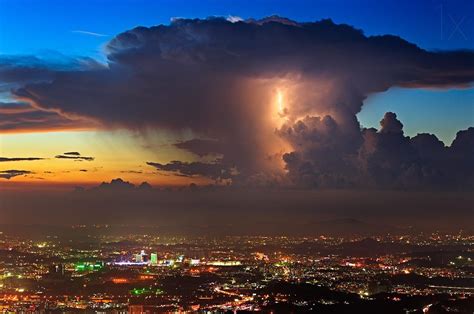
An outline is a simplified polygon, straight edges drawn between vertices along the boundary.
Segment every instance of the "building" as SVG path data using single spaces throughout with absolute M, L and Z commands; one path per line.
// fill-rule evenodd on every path
M 151 253 L 150 259 L 151 265 L 157 265 L 158 263 L 158 257 L 157 253 Z

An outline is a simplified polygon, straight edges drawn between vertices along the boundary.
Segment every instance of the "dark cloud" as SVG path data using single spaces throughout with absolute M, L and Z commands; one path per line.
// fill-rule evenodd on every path
M 361 130 L 356 117 L 368 95 L 386 90 L 393 86 L 433 88 L 468 87 L 474 80 L 474 51 L 433 52 L 427 51 L 396 36 L 365 36 L 362 31 L 345 24 L 338 25 L 329 20 L 307 23 L 300 23 L 277 17 L 233 23 L 220 18 L 198 19 L 179 19 L 166 26 L 138 27 L 118 35 L 106 46 L 108 67 L 92 66 L 86 68 L 50 71 L 45 74 L 30 74 L 35 80 L 24 81 L 26 74 L 21 71 L 44 70 L 40 67 L 22 68 L 17 66 L 8 68 L 8 80 L 23 86 L 14 90 L 14 96 L 44 110 L 52 110 L 66 117 L 84 117 L 110 127 L 118 126 L 138 130 L 161 128 L 175 131 L 190 130 L 197 139 L 175 144 L 180 148 L 202 157 L 211 153 L 220 156 L 216 163 L 174 161 L 168 164 L 150 163 L 159 170 L 187 176 L 204 175 L 213 178 L 232 178 L 234 183 L 247 182 L 258 177 L 261 182 L 282 175 L 281 156 L 288 172 L 288 180 L 299 185 L 325 187 L 356 186 L 371 184 L 385 186 L 431 186 L 430 177 L 442 181 L 447 174 L 433 160 L 427 167 L 415 145 L 403 135 L 401 123 L 390 113 L 384 118 L 381 130 Z M 459 159 L 458 168 L 465 165 L 462 153 L 457 153 L 454 143 L 448 162 Z M 276 95 L 279 90 L 283 93 L 285 108 L 276 108 Z M 457 171 L 460 179 L 469 181 L 470 171 Z M 238 175 L 231 175 L 230 169 L 237 169 Z
M 116 178 L 118 179 L 112 179 L 110 183 L 104 182 L 96 188 L 99 189 L 126 189 L 135 188 L 135 185 L 127 181 L 122 180 L 121 178 Z
M 140 170 L 123 170 L 119 172 L 123 173 L 136 174 L 141 174 L 144 172 Z
M 176 143 L 175 146 L 180 149 L 188 151 L 201 157 L 212 154 L 218 154 L 224 150 L 223 144 L 219 143 L 220 142 L 216 140 L 202 139 L 194 139 L 190 140 Z
M 269 19 L 256 22 L 243 22 L 233 23 L 217 18 L 204 20 L 176 20 L 170 26 L 139 27 L 118 35 L 107 45 L 109 68 L 104 70 L 63 72 L 57 74 L 51 83 L 29 85 L 17 91 L 17 96 L 33 100 L 41 106 L 98 118 L 107 123 L 117 123 L 134 127 L 148 125 L 175 128 L 191 128 L 202 132 L 209 128 L 217 127 L 217 121 L 211 119 L 224 110 L 230 114 L 239 114 L 240 106 L 256 106 L 255 99 L 249 104 L 240 103 L 233 109 L 233 98 L 246 89 L 245 78 L 269 79 L 280 79 L 295 74 L 292 78 L 306 88 L 306 81 L 315 87 L 307 93 L 317 92 L 319 80 L 327 81 L 331 90 L 325 97 L 324 104 L 316 105 L 309 99 L 302 99 L 292 111 L 298 113 L 320 109 L 336 111 L 359 112 L 364 97 L 373 92 L 382 91 L 394 85 L 434 87 L 467 86 L 474 78 L 473 52 L 428 52 L 396 36 L 380 36 L 366 37 L 362 32 L 347 25 L 337 25 L 328 20 L 311 23 L 282 23 L 281 19 Z M 76 97 L 77 92 L 88 90 L 87 97 Z M 222 122 L 229 122 L 226 116 L 221 116 Z M 140 103 L 140 110 L 136 110 L 135 103 Z
M 351 128 L 345 128 L 335 121 L 331 116 L 317 117 L 307 117 L 292 124 L 285 125 L 277 131 L 280 136 L 289 142 L 295 151 L 283 154 L 283 159 L 286 165 L 289 179 L 295 184 L 307 187 L 346 187 L 356 184 L 353 177 L 347 176 L 347 173 L 351 173 L 354 167 L 353 159 L 362 140 L 359 129 Z
M 8 180 L 12 178 L 17 176 L 21 176 L 29 174 L 33 174 L 33 172 L 25 170 L 0 170 L 0 178 L 6 179 Z
M 156 170 L 164 172 L 170 172 L 174 173 L 178 175 L 189 177 L 198 176 L 202 176 L 211 178 L 215 180 L 221 180 L 230 179 L 237 174 L 236 169 L 232 168 L 226 168 L 226 166 L 222 164 L 221 160 L 217 160 L 215 163 L 193 162 L 172 161 L 172 162 L 165 164 L 158 163 L 154 162 L 147 162 L 147 164 L 155 168 Z
M 81 156 L 82 155 L 78 152 L 67 152 L 60 155 L 56 155 L 55 158 L 60 159 L 69 159 L 77 161 L 92 161 L 96 158 L 93 157 Z
M 403 126 L 394 113 L 388 112 L 380 122 L 381 126 L 380 130 L 372 129 L 365 129 L 357 136 L 352 137 L 346 134 L 341 134 L 338 124 L 326 116 L 324 119 L 307 118 L 297 122 L 292 126 L 282 128 L 279 133 L 291 142 L 295 150 L 283 156 L 290 180 L 295 184 L 307 187 L 346 187 L 401 188 L 437 188 L 470 189 L 474 188 L 474 153 L 472 147 L 474 139 L 474 128 L 459 132 L 451 147 L 445 147 L 443 143 L 432 134 L 419 134 L 412 138 L 403 135 Z
M 4 55 L 0 56 L 0 93 L 5 93 L 28 84 L 44 82 L 50 82 L 59 73 L 71 71 L 87 71 L 95 69 L 104 68 L 104 66 L 91 58 L 72 58 L 53 51 L 44 51 L 35 56 L 30 56 Z M 92 122 L 83 119 L 79 117 L 71 117 L 53 110 L 45 110 L 24 102 L 0 102 L 0 132 L 23 132 L 51 130 L 78 129 L 83 129 L 93 126 Z
M 381 127 L 380 132 L 381 133 L 392 133 L 396 134 L 398 133 L 403 134 L 403 125 L 397 118 L 396 114 L 392 112 L 388 112 L 386 113 L 385 113 L 384 117 L 380 122 Z
M 128 181 L 126 181 L 120 178 L 116 178 L 108 182 L 103 182 L 99 185 L 95 187 L 88 189 L 80 188 L 76 188 L 76 192 L 82 192 L 91 194 L 102 193 L 107 193 L 126 192 L 143 191 L 147 191 L 152 189 L 151 185 L 147 182 L 143 182 L 138 186 Z
M 0 102 L 0 114 L 12 114 L 25 113 L 38 110 L 27 103 L 17 102 Z
M 381 130 L 377 133 L 372 130 L 366 130 L 364 136 L 365 141 L 359 152 L 359 160 L 362 164 L 363 175 L 367 175 L 370 180 L 378 185 L 385 187 L 418 188 L 441 188 L 470 189 L 474 188 L 474 169 L 473 165 L 474 157 L 472 146 L 466 145 L 456 146 L 461 141 L 472 144 L 474 140 L 474 128 L 469 128 L 464 131 L 459 131 L 451 146 L 447 147 L 432 134 L 419 134 L 412 138 L 404 136 L 399 122 L 394 114 L 386 114 L 381 123 Z M 386 128 L 388 124 L 392 126 L 389 133 Z
M 0 162 L 6 162 L 23 161 L 30 161 L 43 160 L 46 158 L 32 157 L 0 157 Z
M 30 55 L 4 55 L 0 56 L 0 75 L 1 79 L 4 84 L 0 87 L 0 90 L 21 85 L 27 83 L 32 83 L 46 81 L 51 81 L 58 72 L 73 71 L 84 71 L 102 68 L 105 66 L 93 59 L 86 57 L 74 58 L 66 56 L 54 51 L 44 51 L 34 56 Z
M 0 102 L 0 133 L 17 132 L 45 131 L 71 129 L 81 129 L 92 125 L 92 123 L 79 118 L 73 119 L 68 118 L 56 112 L 46 111 L 36 108 L 27 103 L 17 102 L 19 103 L 12 102 L 8 103 Z

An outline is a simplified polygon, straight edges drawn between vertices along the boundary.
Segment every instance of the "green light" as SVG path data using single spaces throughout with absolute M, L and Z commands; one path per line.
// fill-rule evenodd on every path
M 131 289 L 131 293 L 134 295 L 141 295 L 146 293 L 146 288 L 134 288 L 132 291 Z
M 159 289 L 159 288 L 155 290 L 148 288 L 135 288 L 131 290 L 130 289 L 130 294 L 137 296 L 144 295 L 149 295 L 154 294 L 159 295 L 164 293 L 163 290 Z
M 75 270 L 78 271 L 86 271 L 86 270 L 90 271 L 99 270 L 103 267 L 101 263 L 94 263 L 94 264 L 87 262 L 83 262 L 85 263 L 79 263 L 75 265 Z

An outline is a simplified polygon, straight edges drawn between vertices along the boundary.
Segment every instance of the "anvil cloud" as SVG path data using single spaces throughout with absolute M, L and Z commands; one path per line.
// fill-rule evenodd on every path
M 437 52 L 426 51 L 396 36 L 365 36 L 363 32 L 347 25 L 338 25 L 329 20 L 307 23 L 300 23 L 277 17 L 267 19 L 231 22 L 221 18 L 197 19 L 176 19 L 171 24 L 147 28 L 139 27 L 119 34 L 107 44 L 107 68 L 89 62 L 86 69 L 72 70 L 36 69 L 34 82 L 22 81 L 21 67 L 8 66 L 9 77 L 25 83 L 13 90 L 14 96 L 40 109 L 58 113 L 66 117 L 81 117 L 100 123 L 105 127 L 123 127 L 135 130 L 154 128 L 173 130 L 191 130 L 196 138 L 193 142 L 179 142 L 176 146 L 202 156 L 216 154 L 216 160 L 206 166 L 203 162 L 189 163 L 176 161 L 168 165 L 147 161 L 158 170 L 190 175 L 197 174 L 215 178 L 222 174 L 233 179 L 234 184 L 273 180 L 293 185 L 334 187 L 367 185 L 397 187 L 431 187 L 456 182 L 456 186 L 473 185 L 472 151 L 466 143 L 472 143 L 473 135 L 472 129 L 460 133 L 450 149 L 446 148 L 433 136 L 421 135 L 412 139 L 403 136 L 402 125 L 392 113 L 383 118 L 380 131 L 362 130 L 356 117 L 368 95 L 396 86 L 411 88 L 436 88 L 467 87 L 474 81 L 474 53 L 469 51 Z M 275 94 L 284 92 L 284 111 L 275 110 Z M 426 149 L 436 150 L 436 161 L 426 156 Z M 207 141 L 205 146 L 195 145 L 196 141 Z

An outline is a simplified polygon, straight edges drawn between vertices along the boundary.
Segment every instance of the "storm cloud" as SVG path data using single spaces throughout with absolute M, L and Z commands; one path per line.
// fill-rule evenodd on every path
M 4 133 L 13 132 L 21 132 L 61 130 L 82 129 L 86 128 L 92 124 L 90 122 L 79 118 L 75 119 L 71 119 L 59 114 L 59 113 L 36 108 L 28 103 L 20 102 L 0 102 L 0 132 Z
M 220 160 L 213 163 L 195 162 L 189 162 L 173 161 L 166 164 L 162 164 L 154 162 L 147 162 L 148 165 L 153 166 L 156 170 L 166 172 L 170 172 L 174 173 L 178 175 L 190 177 L 197 176 L 203 176 L 211 178 L 218 181 L 229 179 L 238 174 L 236 169 L 232 168 L 226 168 L 222 164 Z
M 93 66 L 86 70 L 53 71 L 41 82 L 27 82 L 12 92 L 16 98 L 31 103 L 34 107 L 55 112 L 67 117 L 82 117 L 99 122 L 105 127 L 123 127 L 135 130 L 158 128 L 175 131 L 192 130 L 195 140 L 180 142 L 176 146 L 200 156 L 217 154 L 216 162 L 173 162 L 166 164 L 150 163 L 159 170 L 186 175 L 202 175 L 218 179 L 223 173 L 236 183 L 263 176 L 272 177 L 284 176 L 291 183 L 306 186 L 344 187 L 370 184 L 393 187 L 432 186 L 435 182 L 456 182 L 461 185 L 472 181 L 472 171 L 464 142 L 472 142 L 472 130 L 460 133 L 450 149 L 443 148 L 442 167 L 435 161 L 425 157 L 424 146 L 430 139 L 420 137 L 413 141 L 403 135 L 401 123 L 391 114 L 385 116 L 380 130 L 362 130 L 356 117 L 368 95 L 396 86 L 412 88 L 437 88 L 468 87 L 474 80 L 474 53 L 469 51 L 437 52 L 426 51 L 396 36 L 365 36 L 362 31 L 348 25 L 338 25 L 329 20 L 306 23 L 300 23 L 277 17 L 267 19 L 231 22 L 221 18 L 197 19 L 176 19 L 169 25 L 135 28 L 118 35 L 106 45 L 108 67 Z M 14 78 L 15 69 L 11 68 L 8 76 Z M 281 108 L 277 107 L 278 97 L 282 98 Z M 230 175 L 230 169 L 236 169 L 236 175 Z M 455 175 L 449 174 L 455 168 Z

